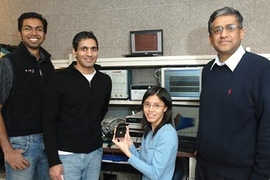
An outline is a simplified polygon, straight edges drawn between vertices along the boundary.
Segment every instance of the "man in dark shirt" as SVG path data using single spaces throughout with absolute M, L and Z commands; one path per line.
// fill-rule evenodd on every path
M 98 42 L 96 36 L 91 32 L 84 31 L 77 33 L 73 39 L 73 53 L 78 61 L 71 63 L 67 68 L 56 73 L 45 92 L 44 105 L 44 140 L 50 168 L 50 174 L 53 179 L 61 179 L 61 176 L 68 180 L 74 179 L 89 180 L 98 180 L 100 174 L 102 155 L 103 151 L 102 146 L 103 143 L 102 138 L 101 123 L 108 110 L 109 103 L 111 94 L 112 84 L 111 80 L 109 76 L 99 71 L 101 67 L 96 64 L 98 53 Z
M 50 60 L 50 54 L 41 47 L 46 35 L 47 29 L 47 20 L 37 13 L 31 12 L 23 13 L 18 19 L 18 30 L 21 38 L 21 42 L 16 50 L 8 54 L 0 59 L 0 143 L 4 153 L 6 164 L 6 178 L 10 180 L 49 180 L 48 165 L 47 158 L 44 151 L 42 128 L 42 95 L 43 87 L 54 72 L 54 68 Z
M 270 180 L 270 78 L 270 61 L 264 57 L 245 51 L 241 44 L 241 40 L 244 38 L 243 19 L 239 11 L 229 7 L 225 7 L 214 12 L 210 17 L 208 24 L 209 37 L 210 42 L 218 53 L 217 57 L 206 65 L 203 70 L 202 79 L 202 88 L 200 100 L 199 127 L 197 137 L 197 151 L 196 180 Z

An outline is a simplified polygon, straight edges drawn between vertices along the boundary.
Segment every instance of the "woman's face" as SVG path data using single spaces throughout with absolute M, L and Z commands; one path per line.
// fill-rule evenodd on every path
M 143 111 L 145 115 L 148 122 L 151 123 L 152 129 L 153 131 L 157 125 L 161 122 L 165 112 L 166 112 L 167 108 L 162 100 L 156 95 L 152 95 L 145 99 L 145 100 L 143 104 Z

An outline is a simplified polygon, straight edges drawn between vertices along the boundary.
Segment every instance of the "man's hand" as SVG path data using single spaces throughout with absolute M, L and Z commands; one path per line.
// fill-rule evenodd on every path
M 62 177 L 63 173 L 63 168 L 62 164 L 57 164 L 59 165 L 56 165 L 50 168 L 49 173 L 51 177 L 52 180 L 63 180 L 63 175 Z
M 2 148 L 4 155 L 5 161 L 15 170 L 23 170 L 30 166 L 30 163 L 22 156 L 23 150 L 21 149 L 14 150 L 11 145 L 9 141 L 3 117 L 1 111 L 3 106 L 0 102 L 0 144 Z
M 4 153 L 5 159 L 6 162 L 15 170 L 23 170 L 30 166 L 30 163 L 22 156 L 23 150 L 21 149 L 13 150 L 15 149 L 11 149 L 9 150 Z

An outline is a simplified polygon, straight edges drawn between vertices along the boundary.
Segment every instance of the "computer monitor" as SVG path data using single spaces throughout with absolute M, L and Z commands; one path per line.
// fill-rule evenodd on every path
M 160 79 L 161 83 L 161 86 L 164 87 L 169 91 L 171 95 L 173 100 L 199 100 L 202 82 L 201 81 L 202 71 L 203 67 L 195 66 L 197 67 L 169 67 L 161 68 L 161 75 Z
M 163 30 L 161 29 L 157 29 L 153 30 L 146 30 L 134 31 L 130 31 L 130 46 L 131 56 L 144 56 L 142 55 L 148 56 L 163 55 Z

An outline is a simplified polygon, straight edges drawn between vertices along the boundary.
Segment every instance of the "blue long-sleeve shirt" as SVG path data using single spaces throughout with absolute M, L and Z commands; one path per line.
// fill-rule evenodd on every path
M 128 159 L 128 163 L 129 163 L 143 174 L 142 180 L 168 180 L 172 179 L 174 171 L 178 147 L 178 140 L 177 133 L 173 126 L 169 124 L 165 124 L 162 128 L 161 127 L 153 138 L 153 131 L 150 131 L 146 137 L 142 139 L 141 149 L 137 151 L 134 145 L 130 149 L 133 155 Z

